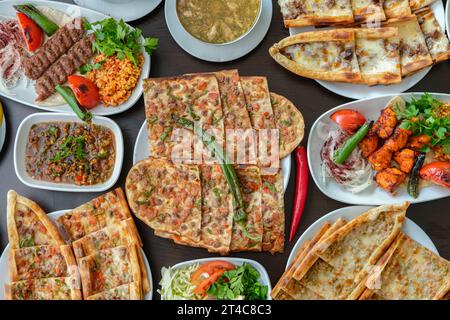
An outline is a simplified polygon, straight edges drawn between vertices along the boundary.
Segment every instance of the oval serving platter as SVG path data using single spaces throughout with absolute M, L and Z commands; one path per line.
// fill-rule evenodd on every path
M 354 84 L 317 80 L 318 83 L 327 89 L 339 95 L 353 99 L 360 99 L 374 97 L 402 92 L 406 91 L 415 85 L 425 77 L 432 67 L 428 67 L 412 75 L 402 79 L 401 83 L 385 86 L 381 85 L 369 86 L 361 84 Z M 443 31 L 445 30 L 445 19 L 444 6 L 442 0 L 437 0 L 429 6 L 433 12 Z M 290 28 L 289 31 L 290 35 L 294 35 L 299 33 L 317 30 L 313 27 L 304 27 L 300 28 Z M 320 28 L 320 30 L 330 29 L 334 28 Z
M 36 104 L 35 99 L 36 95 L 34 89 L 34 82 L 30 80 L 27 86 L 24 80 L 18 86 L 11 89 L 7 92 L 0 90 L 0 95 L 17 102 L 41 110 L 57 112 L 72 112 L 71 108 L 66 104 L 55 106 L 46 106 Z M 107 107 L 101 104 L 89 111 L 96 115 L 111 115 L 120 113 L 125 111 L 132 107 L 140 97 L 142 93 L 142 88 L 143 80 L 149 76 L 151 60 L 149 55 L 143 50 L 144 62 L 138 82 L 137 86 L 133 91 L 127 101 L 120 105 Z M 38 0 L 36 1 L 28 1 L 25 3 L 30 3 L 38 7 L 43 6 L 49 7 L 63 12 L 73 17 L 80 16 L 85 17 L 91 22 L 101 20 L 110 16 L 85 8 L 74 5 L 53 1 Z M 0 10 L 2 17 L 15 17 L 16 12 L 12 5 L 18 4 L 18 1 L 6 0 L 8 1 L 0 1 Z
M 9 278 L 8 265 L 8 259 L 10 248 L 9 244 L 7 244 L 0 258 L 0 286 L 3 290 L 0 290 L 0 300 L 5 300 L 4 292 L 3 287 L 10 282 Z M 144 251 L 140 249 L 142 253 L 144 264 L 146 268 L 149 280 L 150 286 L 150 291 L 145 295 L 144 300 L 152 300 L 153 294 L 153 286 L 151 269 L 147 258 Z M 65 210 L 61 210 L 53 212 L 48 214 L 49 218 L 59 227 L 56 219 L 65 214 L 71 210 L 67 209 Z
M 286 266 L 286 270 L 293 261 L 298 251 L 305 242 L 313 237 L 319 230 L 326 221 L 332 223 L 341 218 L 350 221 L 373 207 L 369 206 L 350 206 L 335 210 L 323 216 L 314 222 L 299 238 L 293 248 L 290 254 Z M 406 218 L 402 227 L 402 231 L 411 238 L 433 252 L 439 255 L 438 251 L 430 238 L 417 224 L 408 218 Z
M 400 96 L 409 101 L 413 97 L 419 98 L 423 93 L 403 93 L 405 94 L 390 95 L 374 98 L 363 99 L 338 106 L 321 115 L 314 123 L 309 134 L 307 150 L 309 167 L 311 175 L 317 187 L 327 196 L 335 200 L 349 204 L 362 205 L 378 205 L 396 203 L 406 201 L 417 203 L 434 200 L 450 196 L 450 190 L 444 188 L 436 185 L 432 185 L 421 188 L 419 196 L 415 199 L 408 195 L 406 189 L 402 187 L 398 189 L 395 197 L 377 187 L 373 184 L 363 191 L 359 193 L 353 194 L 330 178 L 323 181 L 321 170 L 321 162 L 320 151 L 324 142 L 324 133 L 327 133 L 327 128 L 331 128 L 336 125 L 331 121 L 330 116 L 336 111 L 342 109 L 354 109 L 360 112 L 368 119 L 376 120 L 380 114 L 380 112 L 393 97 Z M 432 96 L 441 101 L 446 102 L 450 102 L 450 94 L 435 93 L 431 93 Z
M 148 132 L 145 120 L 139 131 L 136 141 L 133 154 L 133 162 L 134 164 L 149 157 L 150 155 L 149 150 L 150 148 L 148 142 Z M 289 181 L 290 174 L 291 168 L 291 157 L 290 155 L 280 160 L 280 164 L 282 169 L 284 191 L 286 191 Z
M 99 116 L 95 116 L 92 121 L 93 124 L 104 126 L 111 130 L 115 139 L 116 157 L 113 171 L 111 177 L 103 183 L 93 185 L 81 186 L 73 184 L 63 183 L 57 183 L 33 179 L 27 174 L 25 166 L 25 152 L 28 141 L 28 136 L 30 128 L 34 124 L 42 122 L 56 122 L 61 121 L 76 122 L 83 123 L 76 115 L 69 114 L 45 113 L 35 113 L 25 118 L 21 123 L 18 128 L 14 146 L 14 166 L 16 174 L 20 181 L 26 185 L 33 188 L 43 189 L 55 191 L 78 192 L 99 192 L 107 190 L 113 186 L 119 177 L 121 171 L 124 151 L 123 138 L 120 127 L 111 119 Z

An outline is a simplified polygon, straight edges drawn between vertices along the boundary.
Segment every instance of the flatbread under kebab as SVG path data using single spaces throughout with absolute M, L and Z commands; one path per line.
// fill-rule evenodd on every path
M 394 27 L 398 28 L 398 34 L 400 46 L 400 60 L 402 77 L 405 77 L 415 73 L 433 64 L 433 61 L 427 47 L 424 36 L 420 27 L 416 15 L 412 15 L 406 17 L 390 19 L 383 25 L 389 27 Z
M 96 294 L 87 297 L 87 300 L 141 300 L 142 297 L 138 283 L 132 282 L 132 283 L 121 285 L 112 289 Z
M 386 85 L 401 82 L 401 75 L 398 32 L 397 28 L 361 28 L 354 29 L 356 37 L 356 54 L 363 82 L 369 85 L 374 85 L 381 84 Z
M 62 278 L 47 278 L 33 279 L 15 282 L 12 283 L 5 286 L 5 299 L 8 300 L 81 300 L 82 296 L 79 285 L 75 277 L 66 277 Z
M 353 29 L 334 29 L 336 30 L 317 31 L 307 32 L 288 37 L 275 44 L 269 49 L 269 53 L 275 61 L 290 71 L 298 75 L 309 78 L 321 80 L 355 83 L 360 83 L 362 79 L 358 65 L 355 50 L 355 35 Z
M 201 206 L 202 202 L 201 195 L 201 190 L 200 175 L 198 166 L 183 164 L 175 164 L 168 160 L 157 159 L 151 158 L 141 161 L 134 165 L 129 172 L 126 181 L 126 193 L 131 209 L 135 215 L 145 223 L 155 230 L 171 234 L 189 239 L 194 242 L 199 242 L 201 238 Z
M 388 19 L 392 18 L 396 18 L 405 16 L 409 16 L 412 14 L 410 5 L 409 4 L 409 0 L 385 0 L 383 4 L 383 6 L 385 14 Z
M 444 298 L 450 289 L 450 262 L 440 257 L 424 247 L 401 232 L 392 245 L 379 261 L 373 269 L 365 284 L 367 288 L 362 295 L 360 299 L 411 300 L 416 300 L 431 299 L 435 300 Z
M 15 249 L 43 245 L 64 245 L 64 241 L 59 233 L 58 229 L 39 206 L 38 204 L 24 197 L 17 194 L 14 190 L 10 190 L 7 195 L 7 222 L 8 236 L 11 249 Z
M 289 99 L 272 92 L 270 94 L 272 107 L 274 114 L 276 128 L 279 130 L 280 148 L 279 146 L 280 159 L 281 159 L 291 154 L 303 139 L 305 126 L 303 117 L 301 113 Z
M 420 13 L 415 13 L 418 17 L 419 24 L 425 38 L 425 41 L 434 63 L 436 63 L 450 59 L 450 45 L 449 41 L 447 37 L 441 28 L 433 12 L 429 8 L 425 8 L 425 11 L 423 8 Z

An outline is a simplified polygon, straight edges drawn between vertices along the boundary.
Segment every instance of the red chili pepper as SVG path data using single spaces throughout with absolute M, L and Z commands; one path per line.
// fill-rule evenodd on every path
M 295 236 L 297 230 L 303 213 L 307 195 L 308 185 L 309 179 L 309 175 L 306 151 L 304 147 L 301 146 L 296 148 L 295 153 L 297 174 L 296 175 L 296 189 L 293 212 L 292 215 L 289 241 L 292 241 Z

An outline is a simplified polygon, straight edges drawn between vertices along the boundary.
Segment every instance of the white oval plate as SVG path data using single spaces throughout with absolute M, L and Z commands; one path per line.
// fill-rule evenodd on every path
M 46 111 L 61 112 L 74 112 L 67 104 L 56 106 L 44 106 L 36 104 L 35 100 L 36 96 L 34 89 L 34 81 L 30 81 L 28 88 L 25 84 L 23 80 L 19 85 L 8 92 L 4 92 L 0 90 L 0 95 L 25 105 Z M 143 79 L 148 77 L 150 70 L 150 57 L 143 49 L 144 62 L 138 82 L 137 86 L 133 91 L 128 100 L 124 103 L 115 107 L 105 107 L 102 103 L 90 111 L 96 115 L 111 115 L 123 112 L 132 107 L 140 97 L 142 93 L 142 89 Z M 101 13 L 74 5 L 53 1 L 37 0 L 39 1 L 26 1 L 26 3 L 31 3 L 37 6 L 47 6 L 64 12 L 71 16 L 81 16 L 86 17 L 90 22 L 101 20 L 109 17 Z M 18 4 L 18 1 L 0 1 L 0 11 L 2 16 L 15 17 L 16 12 L 12 5 Z
M 143 17 L 151 12 L 160 4 L 162 0 L 136 0 L 126 1 L 118 0 L 114 1 L 102 0 L 73 0 L 77 5 L 81 6 L 107 14 L 117 19 L 122 19 L 126 22 L 133 21 Z
M 229 262 L 239 266 L 245 263 L 247 263 L 254 267 L 258 271 L 260 275 L 259 281 L 263 285 L 268 286 L 267 300 L 272 300 L 270 296 L 271 290 L 272 290 L 271 283 L 269 276 L 265 268 L 259 263 L 253 260 L 240 258 L 218 257 L 220 258 L 210 258 L 196 259 L 179 263 L 173 266 L 172 269 L 182 268 L 193 264 L 197 264 L 197 263 L 201 265 L 208 262 L 213 261 L 221 260 Z
M 149 157 L 150 155 L 150 149 L 148 141 L 148 134 L 146 122 L 144 121 L 137 136 L 133 154 L 133 162 L 134 164 Z M 291 168 L 291 155 L 281 159 L 281 164 L 283 179 L 283 183 L 284 191 L 286 191 L 289 181 L 290 174 Z
M 380 96 L 382 95 L 393 94 L 406 91 L 422 80 L 431 69 L 431 67 L 428 67 L 417 73 L 403 79 L 401 83 L 384 86 L 383 85 L 369 86 L 362 84 L 355 84 L 336 82 L 317 80 L 317 82 L 327 89 L 339 95 L 354 99 L 360 99 Z M 445 27 L 444 7 L 442 0 L 438 0 L 429 6 L 433 12 L 443 31 Z M 290 35 L 298 34 L 303 32 L 316 30 L 314 27 L 306 27 L 302 28 L 290 28 L 289 31 Z M 329 29 L 331 28 L 320 28 L 320 30 Z
M 3 115 L 1 120 L 0 118 L 0 151 L 2 150 L 4 143 L 6 135 L 6 120 L 4 115 Z M 0 104 L 0 109 L 2 108 Z
M 320 151 L 324 142 L 321 132 L 326 128 L 335 128 L 335 124 L 331 121 L 330 116 L 336 111 L 342 109 L 353 109 L 362 113 L 367 119 L 376 120 L 379 116 L 381 110 L 385 107 L 389 100 L 396 96 L 401 96 L 408 101 L 413 97 L 419 98 L 422 93 L 402 93 L 404 94 L 391 95 L 365 99 L 352 102 L 338 106 L 321 115 L 315 122 L 311 128 L 309 136 L 307 150 L 309 167 L 312 178 L 319 189 L 327 196 L 335 200 L 349 204 L 362 205 L 378 205 L 396 203 L 406 201 L 417 203 L 434 200 L 450 196 L 450 190 L 434 185 L 421 188 L 419 196 L 416 200 L 407 194 L 406 188 L 402 187 L 398 189 L 396 195 L 392 196 L 379 188 L 374 184 L 358 194 L 353 194 L 337 183 L 331 178 L 327 178 L 325 183 L 322 178 Z M 441 101 L 450 102 L 450 94 L 432 93 L 434 97 Z
M 122 133 L 120 127 L 111 119 L 99 116 L 95 116 L 92 121 L 93 124 L 100 125 L 105 127 L 111 130 L 115 138 L 116 158 L 112 175 L 108 180 L 100 184 L 89 186 L 79 186 L 74 184 L 62 183 L 57 183 L 32 179 L 25 170 L 25 161 L 24 157 L 30 128 L 34 124 L 42 122 L 82 122 L 76 115 L 59 113 L 36 113 L 28 116 L 21 123 L 17 131 L 14 148 L 14 166 L 16 174 L 20 181 L 29 187 L 56 191 L 77 192 L 99 192 L 107 190 L 113 186 L 119 177 L 122 166 L 124 149 Z
M 0 300 L 5 300 L 4 291 L 3 289 L 5 285 L 10 283 L 8 268 L 8 259 L 10 247 L 8 242 L 0 258 Z M 142 253 L 143 258 L 149 279 L 150 285 L 150 291 L 145 295 L 144 300 L 152 300 L 153 294 L 153 288 L 152 275 L 149 263 L 144 251 L 140 249 Z M 56 224 L 59 229 L 60 227 L 58 223 L 56 219 L 70 211 L 69 208 L 65 210 L 61 210 L 50 213 L 48 213 L 49 218 Z M 60 229 L 60 234 L 64 235 L 64 234 Z M 67 239 L 64 240 L 68 243 Z
M 448 36 L 450 40 L 450 1 L 447 0 L 445 10 L 445 15 L 446 19 L 445 20 L 446 26 L 447 38 Z
M 174 39 L 180 47 L 191 55 L 199 59 L 212 62 L 225 62 L 234 60 L 244 56 L 257 47 L 259 43 L 263 40 L 270 26 L 272 15 L 272 4 L 271 0 L 262 0 L 262 9 L 260 17 L 258 21 L 250 32 L 244 37 L 236 42 L 224 45 L 216 45 L 203 42 L 194 37 L 186 31 L 178 19 L 176 9 L 176 0 L 165 0 L 165 15 L 166 23 L 171 34 Z
M 319 230 L 326 221 L 332 223 L 341 218 L 350 221 L 373 207 L 369 206 L 350 206 L 335 210 L 323 216 L 313 223 L 300 237 L 297 241 L 290 254 L 286 266 L 286 270 L 292 262 L 298 251 L 305 242 L 313 237 Z M 406 218 L 402 227 L 402 231 L 411 238 L 433 252 L 439 255 L 438 251 L 432 241 L 424 231 L 414 222 L 408 218 Z

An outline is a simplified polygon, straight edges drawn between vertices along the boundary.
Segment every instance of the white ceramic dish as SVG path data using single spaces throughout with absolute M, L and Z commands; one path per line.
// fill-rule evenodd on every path
M 348 207 L 340 208 L 325 215 L 313 223 L 300 237 L 297 241 L 290 254 L 286 265 L 286 269 L 293 261 L 293 260 L 301 246 L 308 240 L 312 238 L 319 230 L 326 221 L 332 223 L 341 218 L 346 219 L 348 222 L 373 207 L 367 206 L 350 206 Z M 428 236 L 418 225 L 408 218 L 407 217 L 402 226 L 402 232 L 403 232 L 414 240 L 427 248 L 433 252 L 439 254 L 435 246 L 432 241 Z
M 114 1 L 110 0 L 73 0 L 77 5 L 101 12 L 105 14 L 109 15 L 117 19 L 122 19 L 126 22 L 133 21 L 143 17 L 151 12 L 160 4 L 162 0 L 138 0 L 124 1 L 118 0 Z
M 149 157 L 150 156 L 149 149 L 148 138 L 148 134 L 146 122 L 144 122 L 140 129 L 140 130 L 136 139 L 133 155 L 133 162 L 134 164 L 140 161 Z M 284 190 L 286 190 L 289 182 L 290 173 L 291 169 L 291 157 L 287 156 L 281 160 L 281 165 L 283 177 L 283 184 Z
M 327 178 L 325 182 L 322 180 L 320 151 L 324 142 L 324 136 L 327 132 L 327 128 L 335 128 L 335 124 L 331 121 L 330 116 L 336 111 L 342 109 L 353 109 L 362 113 L 367 119 L 376 120 L 382 110 L 390 99 L 396 96 L 401 96 L 406 100 L 410 100 L 413 96 L 417 98 L 424 93 L 404 93 L 402 94 L 385 96 L 360 100 L 341 105 L 334 108 L 321 115 L 315 122 L 311 128 L 307 149 L 309 167 L 312 178 L 319 189 L 327 196 L 335 200 L 349 204 L 362 205 L 377 205 L 395 203 L 406 201 L 414 203 L 424 202 L 444 198 L 450 196 L 450 191 L 442 187 L 435 185 L 425 187 L 420 190 L 419 198 L 415 199 L 407 194 L 406 188 L 402 187 L 398 188 L 396 196 L 392 196 L 379 188 L 374 184 L 363 191 L 354 195 L 338 184 L 331 178 Z M 441 101 L 450 102 L 450 94 L 431 93 L 434 97 Z
M 206 43 L 194 37 L 186 31 L 178 19 L 176 9 L 176 0 L 165 0 L 165 15 L 166 23 L 171 34 L 174 39 L 181 48 L 193 56 L 206 61 L 215 62 L 223 62 L 235 60 L 247 54 L 259 45 L 265 36 L 270 26 L 272 15 L 272 4 L 271 0 L 262 0 L 262 4 L 261 13 L 258 21 L 250 32 L 241 39 L 232 43 L 220 45 Z
M 445 18 L 446 28 L 447 36 L 450 40 L 450 1 L 447 0 L 445 10 Z
M 0 258 L 0 300 L 5 300 L 4 291 L 3 289 L 6 284 L 10 283 L 9 275 L 8 270 L 8 257 L 10 248 L 9 244 L 7 244 Z M 150 291 L 145 295 L 144 300 L 152 300 L 153 294 L 153 288 L 152 275 L 149 263 L 144 251 L 141 248 L 142 255 L 149 279 L 150 285 Z M 59 227 L 57 222 L 57 218 L 70 211 L 71 210 L 61 210 L 53 212 L 48 214 L 49 218 Z
M 247 263 L 254 267 L 258 271 L 260 275 L 259 281 L 263 285 L 268 286 L 267 300 L 272 300 L 270 295 L 272 288 L 270 279 L 268 274 L 265 268 L 259 263 L 253 260 L 248 259 L 238 258 L 218 257 L 220 258 L 208 258 L 198 259 L 182 262 L 177 264 L 172 267 L 174 269 L 185 267 L 197 263 L 201 265 L 210 261 L 223 260 L 234 264 L 239 266 L 245 263 Z
M 327 89 L 339 95 L 354 99 L 360 99 L 380 96 L 382 95 L 393 94 L 406 91 L 422 80 L 431 69 L 431 67 L 429 67 L 411 76 L 404 78 L 401 83 L 387 86 L 379 85 L 373 86 L 369 86 L 361 84 L 353 84 L 327 81 L 317 80 L 317 82 Z M 433 12 L 443 31 L 445 27 L 445 21 L 444 8 L 442 0 L 438 0 L 429 6 Z M 303 32 L 316 30 L 314 27 L 306 27 L 302 28 L 290 28 L 289 31 L 290 35 L 298 34 Z M 321 28 L 323 31 L 325 28 Z
M 35 180 L 28 175 L 25 168 L 25 161 L 24 157 L 30 128 L 34 124 L 42 122 L 82 122 L 76 115 L 59 113 L 36 113 L 28 116 L 21 123 L 17 131 L 14 148 L 14 166 L 16 174 L 20 181 L 29 187 L 56 191 L 77 192 L 99 192 L 107 190 L 113 186 L 119 177 L 122 166 L 124 149 L 122 133 L 120 127 L 112 120 L 108 118 L 97 116 L 93 117 L 93 124 L 100 125 L 109 128 L 112 132 L 115 138 L 116 158 L 112 175 L 106 182 L 100 184 L 89 186 L 80 186 L 73 184 L 61 183 L 57 183 Z
M 1 119 L 0 120 L 0 151 L 2 150 L 6 136 L 6 120 L 4 114 L 3 114 Z M 0 110 L 2 108 L 1 104 L 0 106 Z
M 76 17 L 81 15 L 92 22 L 104 19 L 109 17 L 101 13 L 74 5 L 53 1 L 46 1 L 42 0 L 34 1 L 8 1 L 0 1 L 0 11 L 2 16 L 15 17 L 16 12 L 12 5 L 20 3 L 31 3 L 37 6 L 46 6 L 64 12 L 70 16 Z M 71 108 L 66 104 L 58 106 L 45 106 L 36 104 L 35 100 L 36 96 L 33 81 L 26 86 L 23 80 L 19 85 L 8 92 L 0 91 L 0 95 L 28 106 L 43 110 L 57 112 L 72 112 Z M 137 86 L 133 91 L 128 100 L 124 103 L 115 107 L 105 107 L 102 103 L 90 111 L 96 115 L 111 115 L 123 112 L 132 107 L 140 97 L 142 93 L 142 89 L 143 79 L 148 77 L 150 70 L 150 56 L 143 50 L 144 62 Z

